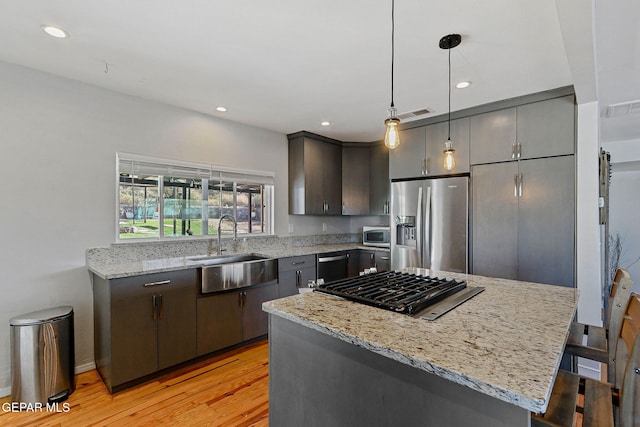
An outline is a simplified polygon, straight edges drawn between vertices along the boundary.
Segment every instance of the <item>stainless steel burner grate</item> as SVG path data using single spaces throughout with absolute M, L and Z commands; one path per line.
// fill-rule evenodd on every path
M 318 286 L 317 291 L 342 297 L 346 299 L 397 312 L 412 315 L 437 302 L 463 289 L 467 286 L 465 281 L 460 282 L 453 280 L 443 279 L 398 272 L 381 272 L 335 281 Z

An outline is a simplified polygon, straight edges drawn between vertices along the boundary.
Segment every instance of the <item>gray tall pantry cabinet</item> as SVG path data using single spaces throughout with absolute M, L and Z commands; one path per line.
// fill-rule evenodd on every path
M 470 148 L 472 189 L 471 256 L 473 274 L 568 286 L 574 286 L 575 234 L 575 182 L 574 137 L 575 117 L 573 96 L 565 96 L 472 116 L 470 123 Z

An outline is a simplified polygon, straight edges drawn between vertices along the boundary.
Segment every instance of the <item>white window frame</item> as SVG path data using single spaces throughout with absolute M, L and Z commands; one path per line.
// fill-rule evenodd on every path
M 199 177 L 205 185 L 210 181 L 233 181 L 234 195 L 234 217 L 237 212 L 237 202 L 235 189 L 238 182 L 244 184 L 264 184 L 263 199 L 264 215 L 262 219 L 265 229 L 264 233 L 243 233 L 242 237 L 274 235 L 275 213 L 275 172 L 268 171 L 241 169 L 211 164 L 175 160 L 129 153 L 116 152 L 115 205 L 114 213 L 115 221 L 115 239 L 116 243 L 154 241 L 178 241 L 196 239 L 209 239 L 217 235 L 208 234 L 208 227 L 203 225 L 203 234 L 196 236 L 164 236 L 164 227 L 159 227 L 159 236 L 148 238 L 120 238 L 120 181 L 121 165 L 129 162 L 139 170 L 158 177 L 158 197 L 159 209 L 158 216 L 159 224 L 163 224 L 164 216 L 163 194 L 164 176 L 171 176 L 183 178 Z M 209 220 L 208 215 L 208 198 L 203 201 L 202 220 Z M 131 170 L 121 172 L 131 172 Z

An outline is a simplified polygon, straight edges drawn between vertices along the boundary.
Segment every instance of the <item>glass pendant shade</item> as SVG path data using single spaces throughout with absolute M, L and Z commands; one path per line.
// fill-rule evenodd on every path
M 443 152 L 445 156 L 443 165 L 445 169 L 445 170 L 449 171 L 454 169 L 456 164 L 455 161 L 454 153 L 455 151 L 452 146 L 452 143 L 449 139 L 445 144 L 445 149 Z
M 385 145 L 390 149 L 396 148 L 400 143 L 400 137 L 399 132 L 398 125 L 400 121 L 396 116 L 395 108 L 392 108 L 389 110 L 390 114 L 389 118 L 385 120 L 386 129 L 384 141 Z

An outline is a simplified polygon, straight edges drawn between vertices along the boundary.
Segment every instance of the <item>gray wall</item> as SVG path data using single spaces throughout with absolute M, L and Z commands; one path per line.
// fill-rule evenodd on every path
M 2 208 L 0 212 L 1 235 L 0 280 L 0 396 L 10 393 L 10 359 L 9 318 L 51 306 L 72 305 L 75 311 L 76 329 L 76 364 L 85 369 L 93 364 L 92 295 L 89 277 L 85 265 L 85 248 L 112 244 L 115 237 L 115 153 L 119 151 L 189 161 L 195 161 L 248 169 L 271 170 L 276 172 L 275 215 L 275 232 L 279 235 L 322 234 L 322 221 L 327 223 L 326 233 L 357 232 L 361 222 L 347 218 L 317 218 L 289 216 L 287 212 L 287 140 L 285 135 L 129 96 L 6 63 L 0 62 L 0 136 L 2 151 Z

